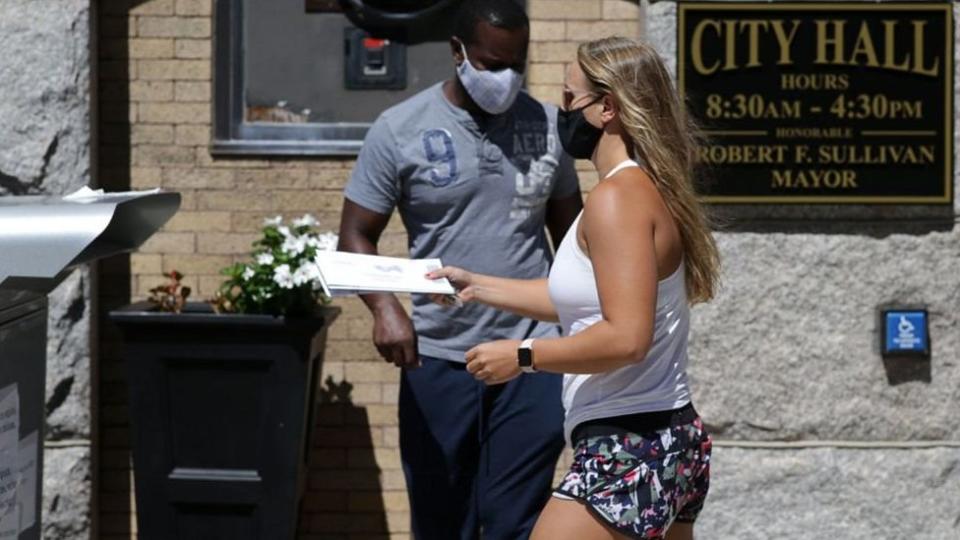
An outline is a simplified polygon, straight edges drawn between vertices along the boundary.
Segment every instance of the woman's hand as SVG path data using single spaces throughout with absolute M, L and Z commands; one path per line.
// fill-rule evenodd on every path
M 431 300 L 437 304 L 449 306 L 472 301 L 476 299 L 475 275 L 458 267 L 446 266 L 440 269 L 429 272 L 426 277 L 434 280 L 444 278 L 448 279 L 453 286 L 457 291 L 456 296 L 436 294 L 430 294 Z
M 489 385 L 502 384 L 517 377 L 521 372 L 518 362 L 517 351 L 521 342 L 517 340 L 499 340 L 481 344 L 467 351 L 465 357 L 467 371 L 473 375 L 476 379 Z

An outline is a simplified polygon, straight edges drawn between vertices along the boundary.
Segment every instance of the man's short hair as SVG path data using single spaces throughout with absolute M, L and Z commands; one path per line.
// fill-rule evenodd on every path
M 461 5 L 457 13 L 454 28 L 454 36 L 458 37 L 466 45 L 472 45 L 475 41 L 476 29 L 481 21 L 485 22 L 495 27 L 510 30 L 529 27 L 529 20 L 523 7 L 513 0 L 465 0 Z

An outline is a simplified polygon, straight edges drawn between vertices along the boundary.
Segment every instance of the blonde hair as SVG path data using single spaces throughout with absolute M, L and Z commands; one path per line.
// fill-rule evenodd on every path
M 611 37 L 581 44 L 578 50 L 578 63 L 597 93 L 608 93 L 615 99 L 619 108 L 619 120 L 629 141 L 628 148 L 634 158 L 641 162 L 652 179 L 676 223 L 681 235 L 686 269 L 685 280 L 689 301 L 693 304 L 712 300 L 718 286 L 720 259 L 707 217 L 693 186 L 694 169 L 699 133 L 678 96 L 666 67 L 655 50 L 648 45 L 620 37 Z

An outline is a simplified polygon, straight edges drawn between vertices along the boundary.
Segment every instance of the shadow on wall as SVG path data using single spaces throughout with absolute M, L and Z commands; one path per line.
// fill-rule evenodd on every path
M 95 509 L 98 535 L 101 539 L 128 539 L 133 535 L 132 506 L 133 489 L 131 467 L 128 397 L 125 368 L 120 355 L 120 337 L 118 329 L 108 319 L 109 312 L 130 302 L 131 281 L 130 256 L 123 254 L 100 260 L 96 269 L 98 285 L 97 312 L 98 344 L 97 367 L 93 377 L 96 403 L 94 424 L 95 484 L 97 505 Z M 101 4 L 96 11 L 96 24 L 98 44 L 96 80 L 97 147 L 96 152 L 99 187 L 107 191 L 126 191 L 131 189 L 131 160 L 130 85 L 128 37 L 131 33 L 129 17 L 119 13 L 116 4 L 110 10 Z M 126 11 L 143 2 L 123 1 Z
M 909 382 L 915 382 L 932 383 L 932 367 L 930 359 L 908 358 L 892 357 L 883 359 L 884 368 L 887 376 L 888 382 L 891 386 L 895 386 Z
M 308 471 L 308 485 L 301 504 L 299 534 L 300 538 L 314 538 L 318 535 L 337 535 L 336 538 L 366 538 L 389 534 L 385 507 L 381 486 L 381 471 L 375 460 L 369 419 L 366 409 L 352 403 L 351 396 L 353 385 L 346 381 L 337 383 L 329 375 L 318 390 L 314 437 Z

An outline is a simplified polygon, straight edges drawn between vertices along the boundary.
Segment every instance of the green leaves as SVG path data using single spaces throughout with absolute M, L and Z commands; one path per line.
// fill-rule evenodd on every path
M 191 288 L 182 286 L 181 282 L 183 275 L 177 271 L 173 270 L 167 274 L 170 281 L 166 284 L 152 288 L 149 292 L 148 301 L 154 304 L 158 310 L 166 312 L 172 312 L 177 313 L 181 312 L 183 307 L 191 293 Z
M 331 233 L 319 234 L 314 231 L 317 220 L 308 214 L 285 225 L 280 216 L 265 220 L 261 238 L 252 243 L 251 262 L 239 262 L 220 270 L 225 278 L 211 303 L 218 312 L 235 313 L 258 313 L 278 315 L 308 315 L 320 304 L 330 302 L 328 298 L 323 294 L 314 260 L 318 251 L 335 249 L 337 236 Z

